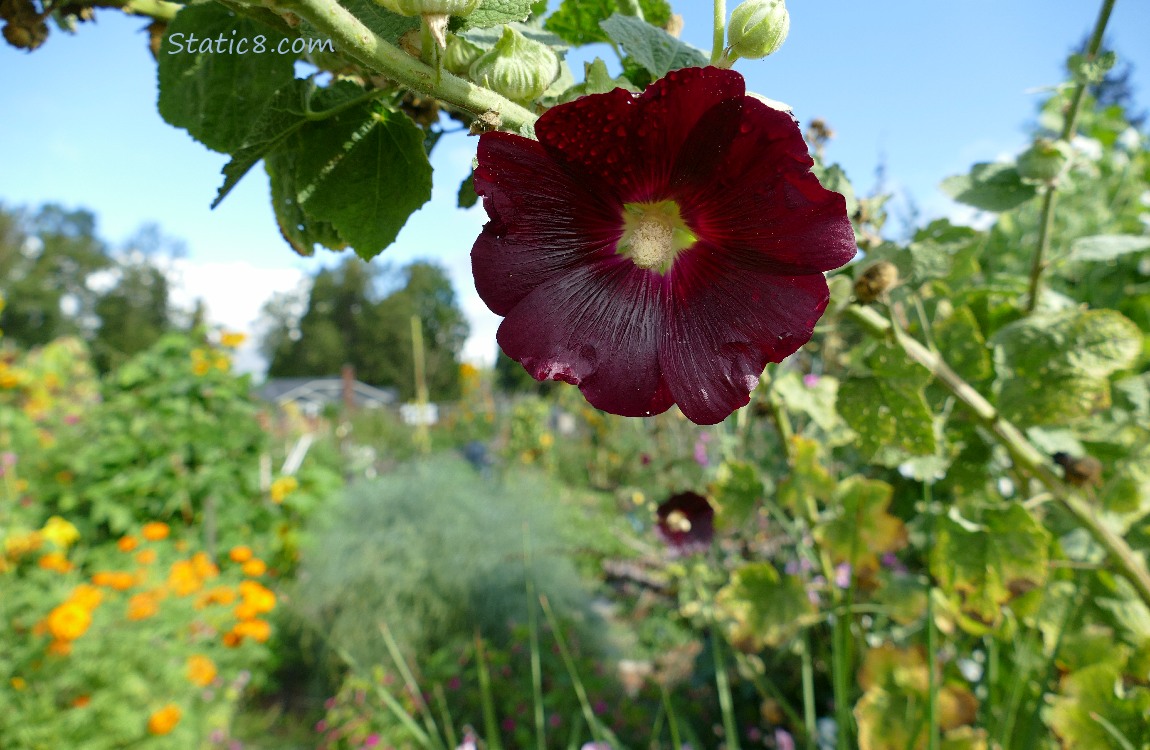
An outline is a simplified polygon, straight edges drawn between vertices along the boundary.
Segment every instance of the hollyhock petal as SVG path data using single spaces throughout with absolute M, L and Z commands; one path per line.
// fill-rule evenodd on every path
M 691 554 L 704 551 L 709 547 L 714 535 L 714 509 L 706 498 L 696 493 L 687 491 L 673 496 L 659 505 L 656 511 L 657 522 L 656 531 L 661 539 L 679 554 Z
M 622 202 L 661 200 L 676 170 L 676 157 L 689 142 L 696 161 L 720 162 L 730 137 L 722 131 L 737 124 L 744 101 L 745 86 L 741 74 L 712 67 L 676 70 L 651 85 L 638 97 L 619 88 L 606 94 L 583 97 L 545 113 L 536 124 L 536 133 L 547 152 L 577 173 L 607 181 Z
M 666 411 L 673 402 L 659 371 L 658 335 L 665 328 L 663 290 L 660 278 L 620 258 L 576 269 L 548 283 L 541 284 L 509 313 L 499 328 L 498 341 L 505 353 L 522 364 L 537 380 L 556 379 L 578 385 L 590 403 L 599 409 L 626 416 L 648 416 Z
M 767 362 L 779 362 L 807 342 L 830 297 L 823 275 L 782 276 L 729 266 L 722 251 L 702 242 L 678 262 L 673 273 L 673 306 L 668 312 L 669 334 L 663 339 L 659 354 L 664 376 L 679 407 L 688 418 L 699 424 L 715 424 L 746 404 Z
M 755 251 L 770 260 L 776 273 L 805 273 L 831 270 L 851 261 L 857 252 L 853 230 L 845 209 L 845 199 L 840 194 L 824 189 L 808 168 L 812 163 L 801 135 L 790 116 L 749 98 L 744 106 L 738 132 L 726 154 L 724 163 L 697 183 L 694 190 L 680 196 L 683 218 L 701 237 L 726 248 Z
M 614 246 L 622 230 L 619 211 L 600 199 L 601 191 L 575 181 L 543 151 L 538 142 L 505 133 L 486 133 L 481 139 L 478 154 L 480 164 L 475 173 L 476 192 L 484 198 L 484 207 L 490 219 L 472 249 L 472 265 L 478 293 L 495 313 L 505 315 L 536 286 L 598 255 L 614 255 Z

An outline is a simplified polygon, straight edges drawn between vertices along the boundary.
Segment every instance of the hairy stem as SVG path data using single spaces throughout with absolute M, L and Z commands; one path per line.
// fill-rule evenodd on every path
M 108 6 L 119 7 L 124 13 L 147 16 L 160 21 L 170 22 L 183 6 L 179 4 L 162 0 L 124 0 L 120 2 L 113 0 Z
M 724 56 L 724 50 L 726 34 L 726 21 L 725 0 L 714 0 L 713 43 L 710 59 L 710 63 L 714 65 L 718 64 Z
M 335 0 L 271 0 L 276 8 L 291 12 L 314 26 L 343 52 L 363 65 L 409 88 L 478 115 L 488 112 L 498 113 L 503 129 L 527 133 L 532 132 L 537 116 L 525 108 L 488 89 L 477 86 L 445 71 L 439 74 L 430 66 L 410 56 L 375 33 Z
M 1133 586 L 1144 603 L 1150 607 L 1150 573 L 1125 540 L 1099 520 L 1091 507 L 1050 469 L 1045 455 L 1030 443 L 1017 427 L 1001 416 L 993 405 L 949 367 L 942 358 L 905 333 L 895 331 L 894 340 L 911 359 L 922 365 L 987 427 L 1007 450 L 1018 468 L 1039 480 L 1107 552 L 1110 561 Z M 889 339 L 892 332 L 892 324 L 872 309 L 852 305 L 845 312 L 873 336 Z
M 1056 192 L 1056 187 L 1052 184 L 1046 187 L 1040 214 L 1038 244 L 1034 254 L 1030 273 L 1026 312 L 1033 312 L 1040 296 L 1042 276 L 1046 266 L 1045 257 L 1048 251 L 1052 230 Z M 1092 61 L 1097 57 L 1101 47 L 1104 32 L 1116 0 L 1104 0 L 1085 54 L 1088 61 Z M 1066 116 L 1060 138 L 1068 143 L 1074 136 L 1080 111 L 1088 86 L 1087 82 L 1081 81 L 1077 86 Z

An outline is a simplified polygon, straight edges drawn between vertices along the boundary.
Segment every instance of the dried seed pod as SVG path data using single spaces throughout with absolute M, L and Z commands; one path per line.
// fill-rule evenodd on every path
M 1072 485 L 1080 487 L 1085 486 L 1100 486 L 1103 467 L 1101 461 L 1092 456 L 1073 457 L 1064 452 L 1057 452 L 1052 457 L 1055 463 L 1063 468 L 1065 480 Z
M 856 282 L 854 288 L 855 296 L 859 303 L 866 304 L 872 302 L 898 283 L 899 275 L 897 267 L 891 262 L 884 260 L 880 260 L 866 269 L 860 276 Z

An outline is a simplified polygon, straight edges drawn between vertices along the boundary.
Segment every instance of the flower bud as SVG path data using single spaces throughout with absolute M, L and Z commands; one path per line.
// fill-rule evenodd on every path
M 1040 138 L 1028 149 L 1019 156 L 1016 163 L 1017 172 L 1025 181 L 1047 184 L 1055 182 L 1065 167 L 1069 159 L 1069 149 L 1064 142 Z
M 456 16 L 468 16 L 479 6 L 480 0 L 376 0 L 377 4 L 394 13 L 405 16 L 435 15 Z
M 872 302 L 895 285 L 898 281 L 899 275 L 897 267 L 891 262 L 884 260 L 880 260 L 866 269 L 855 283 L 854 289 L 856 298 L 860 303 L 865 304 Z
M 529 102 L 539 97 L 559 75 L 560 69 L 558 56 L 547 46 L 529 39 L 510 26 L 506 26 L 500 39 L 491 50 L 480 56 L 470 67 L 470 79 L 518 102 Z
M 443 62 L 445 68 L 450 72 L 457 75 L 466 75 L 472 65 L 484 52 L 483 48 L 457 35 L 451 35 L 448 39 Z
M 768 56 L 779 49 L 788 35 L 790 23 L 784 0 L 748 0 L 734 9 L 731 15 L 728 34 L 728 40 L 732 58 L 743 58 L 756 59 Z

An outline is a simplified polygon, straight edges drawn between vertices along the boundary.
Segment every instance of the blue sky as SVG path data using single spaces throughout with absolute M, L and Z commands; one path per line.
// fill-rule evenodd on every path
M 1092 27 L 1100 2 L 1081 0 L 963 0 L 959 2 L 824 0 L 791 0 L 791 35 L 780 51 L 766 60 L 738 62 L 751 90 L 791 105 L 801 122 L 823 117 L 838 134 L 827 150 L 827 159 L 841 163 L 861 193 L 873 188 L 877 164 L 884 163 L 888 187 L 914 199 L 926 218 L 954 213 L 955 207 L 935 187 L 943 177 L 1021 149 L 1041 95 L 1035 91 L 1061 82 L 1064 56 Z M 46 45 L 30 55 L 0 44 L 0 201 L 9 207 L 55 202 L 96 212 L 100 234 L 114 243 L 123 243 L 142 223 L 154 222 L 187 245 L 189 255 L 181 264 L 187 295 L 203 295 L 216 321 L 238 328 L 248 327 L 272 290 L 291 288 L 305 272 L 337 258 L 328 252 L 313 260 L 298 259 L 280 239 L 271 214 L 266 175 L 254 169 L 217 210 L 209 210 L 226 160 L 162 121 L 156 111 L 156 66 L 148 51 L 144 21 L 104 10 L 72 36 L 54 30 Z M 379 261 L 401 264 L 417 258 L 434 258 L 448 266 L 475 332 L 466 352 L 474 359 L 491 359 L 497 318 L 486 311 L 471 287 L 468 252 L 485 218 L 481 208 L 461 212 L 454 207 L 455 189 L 468 172 L 476 141 L 461 134 L 442 139 L 433 157 L 436 187 L 432 202 L 416 214 Z M 1150 100 L 1150 1 L 1118 0 L 1107 35 L 1119 55 L 1134 64 L 1135 98 L 1143 108 Z M 685 22 L 683 39 L 704 49 L 709 48 L 711 4 L 708 0 L 672 0 Z M 605 48 L 570 57 L 578 73 L 583 59 L 611 53 Z

